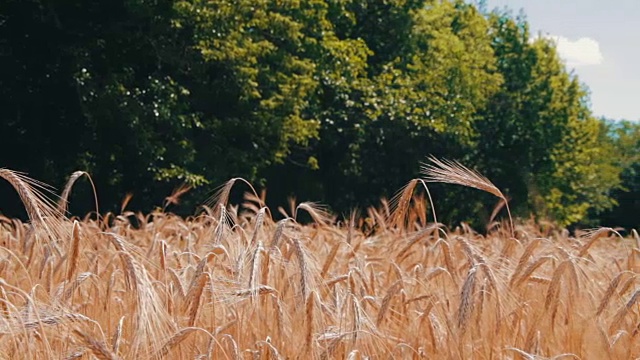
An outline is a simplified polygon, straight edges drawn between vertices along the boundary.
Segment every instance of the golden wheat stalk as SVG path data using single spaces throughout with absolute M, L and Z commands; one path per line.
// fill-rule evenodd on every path
M 318 225 L 323 226 L 328 226 L 334 222 L 332 215 L 327 211 L 325 207 L 317 203 L 311 202 L 302 202 L 296 207 L 294 215 L 294 219 L 298 220 L 297 219 L 298 210 L 305 210 Z
M 56 204 L 45 193 L 53 194 L 51 187 L 39 181 L 30 178 L 22 173 L 14 171 L 8 169 L 0 168 L 0 178 L 2 178 L 11 184 L 18 194 L 32 223 L 38 228 L 43 229 L 51 239 L 61 239 L 65 233 L 65 227 L 63 214 L 57 208 Z
M 404 231 L 406 225 L 405 223 L 407 215 L 409 211 L 409 206 L 413 197 L 416 188 L 418 184 L 422 184 L 427 194 L 435 222 L 437 225 L 437 218 L 435 210 L 429 189 L 423 179 L 412 179 L 401 189 L 396 194 L 389 203 L 391 213 L 387 222 L 391 225 Z
M 459 185 L 473 188 L 487 192 L 503 200 L 508 214 L 512 235 L 514 230 L 513 222 L 508 203 L 507 197 L 487 178 L 476 171 L 468 168 L 456 161 L 452 161 L 445 159 L 440 160 L 430 155 L 431 164 L 424 164 L 421 170 L 427 182 L 439 182 Z
M 229 180 L 216 191 L 205 203 L 213 209 L 220 209 L 221 206 L 226 207 L 230 197 L 232 189 L 237 182 L 243 183 L 247 185 L 257 199 L 261 199 L 258 195 L 255 189 L 251 183 L 244 179 L 239 177 L 237 178 L 233 178 Z M 264 207 L 265 204 L 261 202 L 260 205 Z
M 72 278 L 78 266 L 79 247 L 80 241 L 80 231 L 79 226 L 80 226 L 78 221 L 74 221 L 72 231 L 72 239 L 70 248 L 68 252 L 68 268 L 66 276 L 67 281 L 71 281 Z
M 469 319 L 473 312 L 475 291 L 475 287 L 477 270 L 477 266 L 473 266 L 468 272 L 467 276 L 463 285 L 460 296 L 460 303 L 458 311 L 458 326 L 463 334 L 466 329 Z
M 92 352 L 95 357 L 101 360 L 116 360 L 121 359 L 110 350 L 108 348 L 105 342 L 99 339 L 97 339 L 82 331 L 78 329 L 75 329 L 74 332 L 77 336 L 81 338 L 87 346 Z
M 68 208 L 68 203 L 69 196 L 73 187 L 75 183 L 80 177 L 85 176 L 89 181 L 91 185 L 94 196 L 96 214 L 99 216 L 99 212 L 98 201 L 97 193 L 95 185 L 91 177 L 87 172 L 83 171 L 76 171 L 70 176 L 65 185 L 62 193 L 58 202 L 58 211 L 65 214 Z
M 205 331 L 205 330 L 198 328 L 192 327 L 188 327 L 182 329 L 174 334 L 162 347 L 154 356 L 154 358 L 162 358 L 166 356 L 171 350 L 177 346 L 182 342 L 188 338 L 191 334 L 198 330 Z

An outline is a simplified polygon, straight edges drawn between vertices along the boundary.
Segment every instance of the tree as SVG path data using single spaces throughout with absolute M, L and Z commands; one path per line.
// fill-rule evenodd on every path
M 305 186 L 311 181 L 321 181 L 313 190 L 323 192 L 322 199 L 344 211 L 354 206 L 377 204 L 381 195 L 392 196 L 408 179 L 418 176 L 419 165 L 429 154 L 456 157 L 469 152 L 476 113 L 485 103 L 488 96 L 498 89 L 500 78 L 495 69 L 493 54 L 488 35 L 488 22 L 475 8 L 462 2 L 424 2 L 396 1 L 383 4 L 364 2 L 344 5 L 346 10 L 335 23 L 338 34 L 361 37 L 365 43 L 368 57 L 359 57 L 358 64 L 365 58 L 367 71 L 355 72 L 358 76 L 338 85 L 334 82 L 323 82 L 321 89 L 321 100 L 318 111 L 321 117 L 320 139 L 315 145 L 319 167 L 315 175 L 307 170 L 297 172 L 305 174 Z M 395 28 L 388 31 L 369 31 L 372 24 Z M 286 171 L 295 171 L 291 165 Z
M 2 25 L 8 34 L 6 47 L 11 56 L 2 57 L 3 79 L 9 80 L 2 88 L 2 98 L 8 103 L 3 107 L 3 140 L 0 145 L 3 165 L 28 172 L 31 176 L 53 184 L 62 184 L 65 178 L 75 170 L 80 169 L 90 172 L 96 181 L 102 202 L 115 205 L 126 192 L 136 192 L 135 205 L 148 209 L 175 185 L 168 184 L 154 188 L 148 185 L 159 180 L 188 181 L 194 184 L 204 183 L 204 177 L 192 171 L 194 150 L 190 141 L 190 131 L 197 123 L 185 99 L 189 92 L 176 81 L 176 54 L 183 43 L 171 27 L 172 4 L 167 2 L 153 4 L 134 1 L 100 1 L 91 3 L 22 1 L 3 2 L 5 20 Z
M 525 216 L 532 211 L 537 217 L 548 217 L 564 225 L 585 221 L 590 208 L 601 211 L 612 206 L 609 190 L 617 186 L 617 168 L 611 163 L 610 154 L 597 142 L 601 135 L 598 123 L 592 116 L 588 106 L 588 94 L 575 75 L 568 73 L 557 54 L 555 44 L 543 37 L 531 41 L 527 24 L 522 18 L 514 18 L 504 13 L 489 14 L 492 24 L 493 47 L 498 59 L 498 67 L 504 79 L 503 88 L 490 100 L 482 121 L 475 122 L 479 135 L 477 153 L 490 177 L 513 198 L 517 215 Z
M 613 149 L 611 158 L 615 160 L 617 167 L 622 170 L 620 175 L 621 185 L 612 192 L 612 197 L 618 202 L 613 208 L 600 214 L 593 214 L 594 218 L 599 218 L 601 224 L 605 225 L 639 229 L 640 225 L 640 185 L 640 124 L 629 121 L 614 121 L 601 119 L 601 131 L 606 135 L 601 139 L 601 144 L 607 144 Z
M 111 211 L 127 192 L 135 193 L 131 208 L 149 210 L 182 181 L 194 186 L 221 183 L 237 175 L 268 188 L 272 196 L 283 201 L 287 194 L 327 202 L 339 211 L 376 204 L 381 196 L 391 197 L 407 180 L 419 176 L 419 165 L 429 155 L 460 160 L 483 171 L 513 198 L 514 210 L 522 216 L 552 217 L 563 224 L 579 222 L 612 206 L 611 190 L 617 188 L 620 164 L 610 162 L 621 143 L 605 141 L 607 132 L 590 113 L 587 91 L 559 60 L 554 44 L 544 39 L 531 40 L 525 19 L 505 13 L 483 13 L 483 2 L 422 0 L 356 1 L 311 0 L 294 2 L 239 0 L 99 1 L 94 2 L 10 0 L 0 3 L 0 28 L 6 36 L 0 44 L 2 83 L 0 90 L 0 165 L 22 170 L 48 183 L 62 184 L 67 175 L 78 169 L 92 173 L 102 203 Z M 486 207 L 483 195 L 455 188 L 433 186 L 442 218 L 453 223 L 474 218 Z M 185 207 L 191 211 L 206 195 L 202 186 Z M 634 177 L 625 172 L 625 182 Z M 90 203 L 88 195 L 80 203 Z

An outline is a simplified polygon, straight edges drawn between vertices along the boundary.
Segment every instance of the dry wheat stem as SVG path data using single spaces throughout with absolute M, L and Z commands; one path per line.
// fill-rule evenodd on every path
M 504 201 L 508 214 L 512 236 L 514 230 L 513 221 L 506 196 L 488 179 L 475 170 L 472 170 L 455 161 L 451 161 L 444 159 L 440 160 L 430 155 L 429 159 L 432 163 L 423 165 L 422 172 L 425 176 L 426 182 L 438 182 L 454 184 L 478 189 L 492 194 Z
M 275 222 L 252 195 L 242 207 L 220 201 L 214 209 L 203 207 L 204 214 L 184 219 L 159 209 L 145 215 L 128 211 L 70 222 L 62 217 L 41 217 L 51 229 L 54 220 L 64 224 L 54 241 L 61 253 L 44 239 L 47 235 L 37 218 L 29 224 L 0 217 L 0 313 L 0 354 L 7 358 L 132 358 L 155 359 L 186 358 L 378 358 L 391 355 L 400 358 L 478 358 L 527 357 L 513 348 L 537 358 L 569 357 L 632 358 L 640 356 L 638 308 L 640 292 L 637 288 L 638 252 L 634 237 L 612 239 L 610 229 L 593 230 L 576 237 L 563 230 L 524 221 L 517 226 L 518 240 L 496 230 L 482 236 L 465 225 L 451 231 L 426 219 L 427 197 L 417 197 L 415 188 L 402 194 L 401 209 L 385 204 L 337 224 L 331 215 L 318 216 L 311 225 L 298 224 L 292 217 Z M 398 229 L 399 218 L 404 218 L 404 231 Z M 291 210 L 308 211 L 294 203 Z

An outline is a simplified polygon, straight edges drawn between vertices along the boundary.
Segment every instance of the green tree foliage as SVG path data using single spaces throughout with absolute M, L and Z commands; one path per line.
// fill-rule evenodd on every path
M 340 22 L 339 33 L 363 39 L 369 51 L 367 59 L 368 71 L 359 71 L 356 79 L 339 84 L 324 82 L 322 88 L 320 141 L 312 149 L 317 155 L 320 169 L 313 173 L 290 166 L 285 171 L 305 174 L 310 182 L 314 176 L 321 179 L 320 193 L 323 200 L 344 210 L 356 205 L 375 204 L 382 194 L 390 196 L 410 178 L 418 176 L 419 164 L 430 153 L 442 156 L 457 157 L 469 152 L 476 112 L 483 107 L 488 97 L 499 88 L 501 80 L 495 69 L 495 60 L 488 33 L 488 22 L 474 7 L 460 2 L 426 2 L 393 1 L 382 4 L 377 2 L 355 2 L 346 6 L 341 16 L 352 20 Z M 381 24 L 383 30 L 390 26 L 386 40 L 380 40 L 388 31 L 372 31 L 371 24 Z M 295 184 L 288 183 L 288 188 L 296 189 Z
M 611 149 L 616 164 L 622 171 L 620 178 L 622 182 L 621 187 L 614 190 L 612 195 L 617 203 L 610 211 L 606 211 L 598 216 L 601 224 L 613 224 L 627 228 L 640 229 L 640 184 L 640 126 L 637 122 L 602 120 L 601 127 L 607 136 L 602 137 L 600 145 L 608 145 Z
M 157 190 L 167 193 L 174 184 L 154 188 L 148 185 L 162 179 L 184 179 L 196 184 L 205 182 L 204 177 L 192 172 L 195 150 L 191 143 L 191 129 L 196 124 L 187 100 L 188 90 L 174 80 L 180 75 L 177 60 L 183 45 L 171 28 L 172 4 L 164 2 L 151 5 L 136 1 L 100 1 L 88 3 L 60 1 L 9 1 L 3 2 L 3 29 L 7 35 L 2 60 L 3 77 L 2 97 L 5 102 L 0 144 L 4 165 L 15 169 L 26 170 L 33 176 L 55 184 L 62 184 L 67 175 L 78 168 L 89 171 L 94 176 L 104 202 L 114 204 L 128 191 L 136 192 L 137 206 L 147 206 L 159 200 Z
M 289 143 L 303 144 L 317 135 L 318 122 L 307 110 L 310 99 L 317 88 L 315 57 L 322 55 L 324 25 L 323 14 L 326 10 L 321 2 L 290 3 L 279 7 L 276 3 L 249 1 L 194 1 L 190 2 L 179 2 L 176 6 L 181 17 L 174 23 L 178 29 L 189 25 L 194 33 L 194 46 L 201 54 L 204 65 L 211 73 L 209 83 L 202 86 L 215 87 L 225 102 L 216 104 L 218 108 L 209 110 L 221 122 L 226 131 L 240 135 L 234 140 L 243 142 L 247 150 L 252 147 L 256 155 L 247 160 L 251 162 L 268 162 L 285 158 L 289 153 Z
M 552 218 L 563 224 L 582 223 L 615 205 L 614 198 L 634 194 L 636 161 L 614 162 L 621 152 L 630 152 L 638 132 L 607 128 L 590 114 L 587 89 L 562 64 L 551 41 L 531 38 L 525 19 L 502 12 L 486 13 L 483 5 L 457 0 L 334 1 L 330 0 L 285 1 L 271 0 L 64 1 L 8 0 L 0 3 L 0 60 L 1 82 L 0 165 L 29 172 L 31 176 L 59 185 L 73 170 L 82 169 L 94 175 L 102 204 L 115 204 L 127 192 L 135 193 L 133 207 L 145 210 L 157 204 L 181 181 L 207 190 L 237 175 L 268 188 L 270 196 L 279 200 L 294 195 L 331 204 L 335 210 L 348 211 L 351 207 L 376 204 L 381 196 L 388 197 L 419 172 L 419 164 L 430 154 L 474 164 L 505 190 L 518 214 Z M 442 219 L 453 222 L 488 214 L 490 205 L 479 193 L 433 185 Z M 617 191 L 623 167 L 622 180 L 629 193 Z M 198 193 L 195 202 L 206 196 Z
M 539 217 L 551 218 L 564 225 L 584 220 L 589 209 L 600 211 L 610 208 L 613 204 L 608 192 L 617 186 L 619 170 L 611 161 L 611 152 L 599 145 L 602 130 L 597 120 L 592 117 L 587 104 L 588 94 L 575 76 L 568 73 L 558 56 L 553 43 L 545 38 L 531 39 L 526 22 L 520 18 L 514 18 L 504 13 L 494 13 L 489 16 L 492 24 L 493 45 L 498 61 L 498 67 L 504 79 L 502 89 L 491 98 L 481 120 L 475 123 L 478 134 L 476 151 L 489 176 L 512 197 L 518 213 L 523 216 L 532 212 Z

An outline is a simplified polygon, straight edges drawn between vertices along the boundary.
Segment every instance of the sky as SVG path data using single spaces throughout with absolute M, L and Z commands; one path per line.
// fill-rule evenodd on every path
M 488 9 L 509 7 L 516 15 L 522 8 L 530 26 L 531 34 L 553 38 L 557 43 L 559 53 L 569 70 L 573 70 L 580 80 L 588 86 L 591 92 L 591 104 L 594 115 L 608 118 L 640 121 L 640 0 L 572 0 L 487 0 Z

